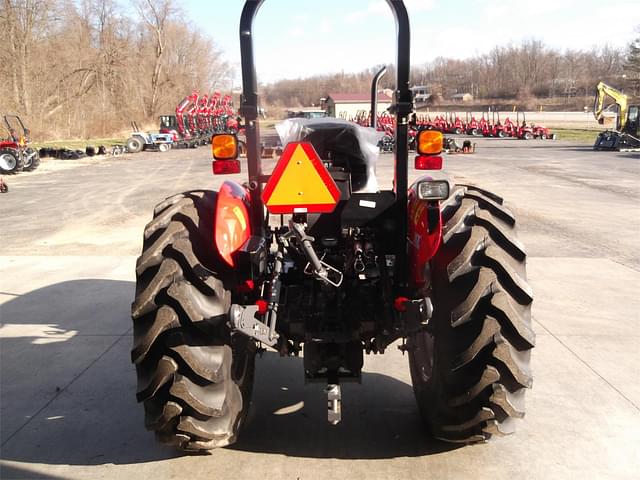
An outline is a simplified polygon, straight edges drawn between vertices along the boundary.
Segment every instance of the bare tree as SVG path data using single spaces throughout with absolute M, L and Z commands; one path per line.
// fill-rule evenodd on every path
M 638 32 L 639 36 L 629 44 L 624 65 L 624 69 L 628 86 L 632 90 L 634 95 L 640 95 L 640 26 L 635 29 Z
M 165 47 L 165 28 L 168 20 L 174 12 L 173 0 L 138 0 L 136 4 L 138 12 L 148 30 L 152 33 L 155 53 L 153 59 L 149 88 L 149 92 L 146 96 L 144 107 L 146 118 L 152 118 L 156 116 L 158 99 L 162 81 Z
M 43 0 L 3 0 L 3 7 L 0 11 L 0 28 L 6 30 L 8 38 L 7 49 L 0 49 L 0 61 L 11 65 L 10 76 L 14 103 L 16 107 L 28 114 L 31 110 L 32 103 L 30 98 L 29 75 L 33 44 L 48 15 L 50 3 Z

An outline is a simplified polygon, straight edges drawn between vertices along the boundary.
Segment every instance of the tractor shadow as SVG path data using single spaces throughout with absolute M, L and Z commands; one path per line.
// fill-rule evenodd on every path
M 5 301 L 0 307 L 0 435 L 2 460 L 55 465 L 90 465 L 142 463 L 168 459 L 181 454 L 154 441 L 153 435 L 144 429 L 143 409 L 135 400 L 136 379 L 135 371 L 130 361 L 131 337 L 131 321 L 129 311 L 135 287 L 133 282 L 93 279 L 59 282 L 21 295 L 7 291 L 7 281 L 1 296 Z M 0 468 L 0 478 L 32 478 L 35 473 L 27 470 L 23 473 L 4 463 Z
M 156 442 L 152 433 L 145 430 L 143 408 L 135 400 L 136 381 L 135 370 L 130 361 L 131 335 L 130 304 L 135 289 L 132 282 L 89 279 L 56 283 L 21 295 L 2 291 L 0 342 L 0 435 L 2 460 L 49 465 L 118 465 L 150 463 L 180 457 L 186 454 Z M 348 384 L 343 385 L 343 422 L 333 428 L 326 420 L 326 399 L 322 384 L 305 385 L 301 358 L 281 358 L 275 353 L 265 353 L 257 362 L 256 380 L 249 417 L 239 442 L 230 448 L 248 452 L 282 454 L 301 457 L 362 459 L 428 455 L 448 450 L 452 447 L 432 440 L 425 435 L 410 385 L 391 376 L 370 372 L 363 373 L 362 385 Z M 30 478 L 35 472 L 14 470 L 14 466 L 3 464 L 0 468 L 0 478 Z M 222 448 L 193 461 L 207 463 L 234 453 Z M 406 376 L 407 363 L 394 348 L 388 352 L 398 363 L 398 373 Z
M 431 455 L 453 450 L 458 446 L 438 441 L 428 436 L 418 410 L 411 385 L 388 375 L 371 372 L 363 372 L 361 385 L 354 383 L 342 383 L 342 421 L 334 426 L 327 423 L 325 384 L 304 384 L 302 358 L 281 358 L 275 353 L 268 352 L 257 360 L 253 399 L 247 422 L 238 442 L 230 448 L 249 452 L 282 454 L 295 457 L 351 459 L 380 459 Z M 401 355 L 391 346 L 386 355 Z M 401 368 L 409 368 L 406 358 L 399 362 Z

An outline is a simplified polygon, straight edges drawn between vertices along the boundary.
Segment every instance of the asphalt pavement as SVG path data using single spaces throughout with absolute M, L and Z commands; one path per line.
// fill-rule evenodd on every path
M 445 155 L 445 170 L 439 174 L 455 182 L 476 184 L 502 195 L 518 217 L 520 236 L 528 251 L 528 278 L 534 290 L 533 319 L 538 342 L 531 358 L 535 384 L 527 397 L 527 414 L 515 434 L 480 445 L 460 447 L 434 441 L 424 434 L 412 392 L 407 358 L 392 346 L 384 356 L 366 356 L 362 385 L 343 386 L 343 422 L 334 428 L 326 423 L 325 397 L 321 385 L 304 385 L 301 359 L 281 358 L 267 351 L 257 362 L 256 380 L 249 420 L 238 443 L 207 455 L 186 455 L 158 444 L 144 428 L 142 407 L 135 402 L 135 373 L 129 357 L 132 328 L 128 310 L 134 294 L 134 261 L 141 248 L 142 232 L 155 204 L 170 194 L 192 189 L 217 188 L 226 177 L 212 177 L 208 148 L 67 161 L 46 159 L 37 171 L 6 178 L 11 191 L 0 198 L 0 478 L 92 478 L 377 479 L 484 478 L 499 479 L 640 478 L 640 154 L 592 151 L 590 147 L 566 142 L 478 139 L 476 154 Z M 378 165 L 378 177 L 386 187 L 392 182 L 392 156 L 382 155 Z M 246 174 L 230 177 L 244 180 Z

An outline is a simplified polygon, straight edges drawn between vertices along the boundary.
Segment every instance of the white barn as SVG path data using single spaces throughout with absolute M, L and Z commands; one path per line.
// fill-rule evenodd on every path
M 370 94 L 352 93 L 330 93 L 326 98 L 325 102 L 328 117 L 344 118 L 350 120 L 354 118 L 359 111 L 364 111 L 369 112 L 371 99 Z M 377 109 L 378 113 L 385 112 L 391 105 L 391 98 L 382 93 L 378 93 L 378 100 Z

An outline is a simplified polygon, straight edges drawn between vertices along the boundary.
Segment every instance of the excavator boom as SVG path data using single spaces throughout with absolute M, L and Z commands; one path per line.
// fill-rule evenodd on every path
M 618 117 L 616 125 L 616 130 L 623 131 L 627 120 L 628 104 L 628 99 L 627 95 L 603 82 L 599 82 L 596 87 L 596 91 L 594 107 L 594 115 L 597 121 L 601 122 L 604 109 L 604 103 L 606 98 L 608 97 L 614 100 L 615 104 L 618 105 Z
M 594 115 L 598 122 L 602 123 L 605 99 L 608 97 L 613 99 L 618 108 L 618 114 L 615 131 L 608 130 L 599 134 L 594 145 L 595 150 L 639 151 L 640 151 L 640 129 L 639 125 L 640 113 L 640 106 L 636 105 L 629 105 L 629 97 L 618 90 L 600 81 L 596 87 L 596 93 L 594 107 Z

